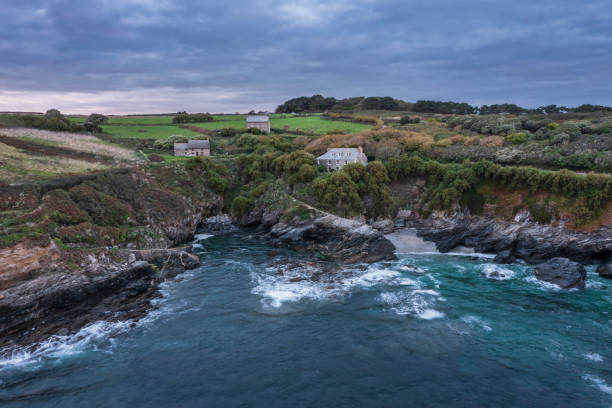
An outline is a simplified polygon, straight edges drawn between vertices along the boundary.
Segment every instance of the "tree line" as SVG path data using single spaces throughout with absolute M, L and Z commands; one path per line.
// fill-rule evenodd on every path
M 311 113 L 329 111 L 376 110 L 384 110 L 405 111 L 411 108 L 412 104 L 389 96 L 381 97 L 354 97 L 342 99 L 338 99 L 331 97 L 324 97 L 321 95 L 314 95 L 310 97 L 304 96 L 291 99 L 278 106 L 275 113 Z
M 600 105 L 584 104 L 573 108 L 551 104 L 532 109 L 526 108 L 510 103 L 476 106 L 463 102 L 426 100 L 418 100 L 415 104 L 398 99 L 388 96 L 382 97 L 354 97 L 342 99 L 337 99 L 333 97 L 324 97 L 320 95 L 314 95 L 309 97 L 305 96 L 290 99 L 277 107 L 276 113 L 310 113 L 330 111 L 380 110 L 401 111 L 410 111 L 426 113 L 453 114 L 457 115 L 478 114 L 482 115 L 489 114 L 512 114 L 516 115 L 525 114 L 547 114 L 606 112 L 612 112 L 612 107 Z

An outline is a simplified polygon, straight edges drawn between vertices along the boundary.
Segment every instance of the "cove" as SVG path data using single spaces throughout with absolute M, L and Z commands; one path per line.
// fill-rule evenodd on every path
M 8 407 L 71 407 L 85 404 L 90 407 L 140 407 L 163 406 L 194 407 L 298 407 L 331 406 L 339 407 L 406 406 L 441 407 L 609 407 L 612 403 L 612 317 L 609 310 L 612 291 L 590 267 L 586 290 L 565 291 L 534 279 L 532 266 L 525 264 L 496 265 L 490 258 L 471 255 L 402 254 L 397 261 L 346 268 L 318 281 L 305 280 L 298 269 L 283 266 L 289 261 L 306 262 L 307 256 L 286 250 L 276 251 L 259 237 L 239 232 L 211 237 L 200 236 L 193 250 L 201 257 L 201 266 L 163 284 L 163 297 L 154 301 L 158 307 L 137 323 L 93 324 L 73 336 L 52 338 L 39 350 L 16 352 L 0 362 L 0 405 Z

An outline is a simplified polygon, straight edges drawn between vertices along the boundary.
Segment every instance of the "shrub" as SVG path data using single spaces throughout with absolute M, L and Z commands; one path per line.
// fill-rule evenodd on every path
M 453 144 L 449 137 L 444 139 L 439 140 L 434 144 L 437 146 L 443 147 L 447 147 Z
M 343 171 L 337 171 L 326 177 L 317 178 L 313 183 L 313 187 L 317 200 L 322 207 L 327 209 L 339 211 L 344 214 L 351 215 L 362 213 L 362 203 L 356 186 L 347 173 Z
M 172 135 L 165 139 L 161 139 L 155 140 L 154 144 L 153 144 L 156 149 L 163 150 L 172 150 L 174 146 L 174 143 L 184 143 L 188 142 L 188 138 L 186 136 L 178 135 Z
M 190 123 L 205 122 L 209 122 L 214 120 L 213 116 L 207 113 L 203 113 L 189 114 L 184 111 L 182 112 L 178 112 L 173 118 L 172 123 Z
M 166 161 L 164 157 L 156 153 L 152 153 L 148 155 L 148 157 L 149 161 L 154 162 L 164 162 Z
M 553 130 L 557 129 L 560 125 L 557 123 L 555 122 L 551 122 L 546 125 L 547 128 Z
M 342 129 L 333 129 L 325 132 L 324 135 L 344 134 L 347 133 Z
M 402 151 L 402 147 L 398 141 L 394 140 L 387 140 L 381 142 L 377 145 L 375 154 L 376 160 L 380 160 L 385 161 L 392 157 L 395 157 L 400 155 Z
M 466 137 L 462 135 L 456 135 L 449 138 L 452 144 L 460 144 L 458 143 L 464 144 L 466 140 Z
M 516 144 L 521 144 L 527 141 L 527 135 L 524 133 L 520 132 L 518 133 L 513 133 L 507 136 L 506 136 L 505 140 L 511 143 Z
M 233 209 L 234 213 L 238 215 L 242 215 L 247 213 L 253 209 L 254 205 L 254 200 L 243 196 L 239 196 L 234 199 L 233 204 Z
M 418 117 L 411 117 L 407 115 L 406 116 L 402 116 L 400 119 L 400 123 L 401 125 L 410 124 L 416 124 L 420 123 L 420 118 Z
M 219 136 L 224 137 L 230 138 L 231 137 L 235 137 L 238 133 L 239 132 L 235 129 L 230 127 L 227 127 L 220 130 L 219 131 Z
M 259 137 L 255 135 L 251 134 L 244 134 L 237 138 L 236 145 L 238 146 L 248 150 L 251 151 L 255 150 L 259 143 Z
M 261 135 L 264 133 L 258 128 L 250 127 L 252 128 L 248 128 L 242 133 L 246 133 L 254 135 Z
M 467 145 L 478 145 L 480 141 L 479 137 L 475 136 L 473 137 L 468 137 L 464 140 L 464 144 Z
M 500 136 L 489 136 L 480 140 L 480 145 L 484 147 L 499 147 L 503 146 L 504 140 L 504 138 Z

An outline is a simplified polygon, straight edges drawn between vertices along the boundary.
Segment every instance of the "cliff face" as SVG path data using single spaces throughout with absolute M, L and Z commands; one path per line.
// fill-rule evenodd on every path
M 396 226 L 416 228 L 419 236 L 436 243 L 437 248 L 442 252 L 447 252 L 458 246 L 472 247 L 478 252 L 497 254 L 496 262 L 511 263 L 516 259 L 521 259 L 531 263 L 539 263 L 555 257 L 563 257 L 582 262 L 597 262 L 609 260 L 612 255 L 612 225 L 603 225 L 594 231 L 586 233 L 571 230 L 562 226 L 542 225 L 533 221 L 528 213 L 518 214 L 512 221 L 492 216 L 472 216 L 466 211 L 451 215 L 441 212 L 434 212 L 428 218 L 423 218 L 412 212 L 401 212 L 395 220 Z
M 206 188 L 205 180 L 199 180 L 199 174 L 184 174 L 184 169 L 168 166 L 116 171 L 52 181 L 48 184 L 13 187 L 0 192 L 0 257 L 3 261 L 0 270 L 0 347 L 37 341 L 61 330 L 70 331 L 90 322 L 102 319 L 129 319 L 138 317 L 150 307 L 149 300 L 157 294 L 157 284 L 168 277 L 199 265 L 199 260 L 186 249 L 176 246 L 191 240 L 202 218 L 214 214 L 223 206 L 223 198 Z

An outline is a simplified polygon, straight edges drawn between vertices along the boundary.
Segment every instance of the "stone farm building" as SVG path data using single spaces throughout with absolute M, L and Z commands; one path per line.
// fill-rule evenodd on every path
M 210 145 L 209 140 L 190 140 L 186 143 L 174 143 L 174 156 L 210 156 Z
M 362 146 L 355 148 L 328 148 L 326 153 L 316 158 L 317 165 L 325 167 L 329 171 L 342 169 L 344 165 L 351 163 L 359 163 L 366 165 L 368 161 L 366 156 L 363 152 Z
M 259 129 L 263 132 L 269 134 L 271 129 L 270 126 L 270 120 L 268 116 L 264 115 L 248 115 L 246 121 L 246 125 L 247 129 L 250 128 L 255 128 Z

